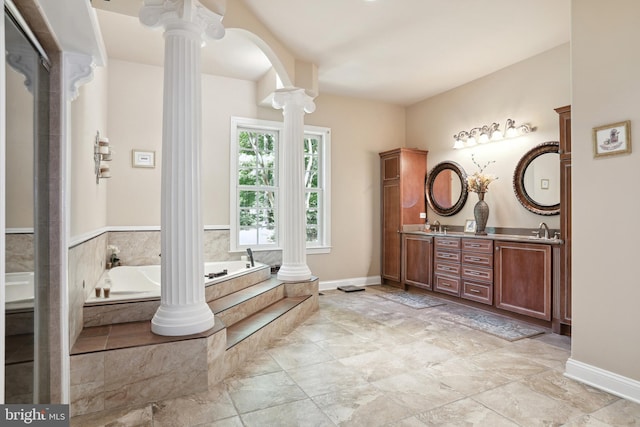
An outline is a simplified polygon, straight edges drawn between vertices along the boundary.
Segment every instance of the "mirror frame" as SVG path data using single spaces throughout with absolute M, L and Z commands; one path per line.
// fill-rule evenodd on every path
M 427 175 L 425 182 L 425 194 L 427 202 L 430 208 L 439 215 L 444 216 L 451 216 L 458 213 L 464 206 L 468 197 L 467 178 L 466 172 L 464 170 L 458 163 L 451 161 L 445 161 L 437 164 Z M 449 208 L 442 207 L 435 202 L 434 196 L 431 191 L 432 186 L 438 174 L 447 169 L 452 171 L 459 177 L 461 184 L 461 193 L 459 198 L 455 204 Z
M 536 214 L 545 216 L 558 215 L 560 212 L 560 203 L 552 205 L 541 205 L 531 198 L 524 187 L 524 177 L 527 167 L 538 157 L 544 154 L 551 153 L 555 153 L 559 154 L 559 141 L 547 141 L 536 146 L 523 155 L 516 166 L 513 177 L 513 188 L 517 199 L 526 209 Z

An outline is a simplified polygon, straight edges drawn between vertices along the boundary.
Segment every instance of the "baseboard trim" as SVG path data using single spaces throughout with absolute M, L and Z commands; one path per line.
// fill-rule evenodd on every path
M 572 379 L 586 384 L 620 397 L 640 404 L 640 382 L 600 368 L 569 358 L 566 364 L 565 376 Z
M 324 291 L 337 289 L 338 286 L 352 285 L 353 286 L 361 286 L 378 285 L 382 284 L 380 276 L 370 276 L 368 277 L 361 277 L 346 279 L 323 281 L 319 281 L 319 290 Z

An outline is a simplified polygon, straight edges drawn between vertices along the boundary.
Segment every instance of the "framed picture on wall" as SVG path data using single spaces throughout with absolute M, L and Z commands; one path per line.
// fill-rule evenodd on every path
M 630 121 L 620 122 L 593 128 L 594 157 L 600 157 L 627 153 L 631 153 L 631 138 Z
M 549 179 L 544 178 L 542 179 L 541 180 L 541 189 L 546 190 L 550 189 L 549 188 Z
M 155 151 L 151 151 L 139 150 L 134 149 L 132 152 L 132 166 L 140 168 L 155 168 Z

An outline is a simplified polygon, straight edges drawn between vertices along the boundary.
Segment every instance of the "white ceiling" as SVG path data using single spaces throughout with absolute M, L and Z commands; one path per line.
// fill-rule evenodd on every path
M 317 64 L 320 93 L 325 92 L 372 99 L 407 105 L 456 87 L 569 41 L 570 33 L 570 0 L 243 0 L 228 1 L 244 1 L 255 14 L 298 58 Z M 98 11 L 98 16 L 109 57 L 158 65 L 162 65 L 163 45 L 161 34 L 142 27 L 136 18 L 122 14 L 136 15 L 142 0 L 93 0 L 94 6 L 120 13 Z M 225 38 L 219 41 L 209 41 L 203 52 L 203 71 L 225 76 L 256 80 L 270 67 L 267 59 L 253 44 L 232 31 L 227 31 Z

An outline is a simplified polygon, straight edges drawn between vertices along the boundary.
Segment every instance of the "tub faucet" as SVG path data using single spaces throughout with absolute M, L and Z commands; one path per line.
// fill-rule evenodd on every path
M 550 231 L 546 223 L 545 222 L 541 222 L 539 226 L 538 233 L 544 228 L 544 237 L 545 239 L 549 239 L 550 236 L 549 235 Z
M 251 249 L 252 248 L 247 248 L 247 252 L 250 262 L 250 263 L 252 267 L 255 266 L 254 260 L 253 253 Z

